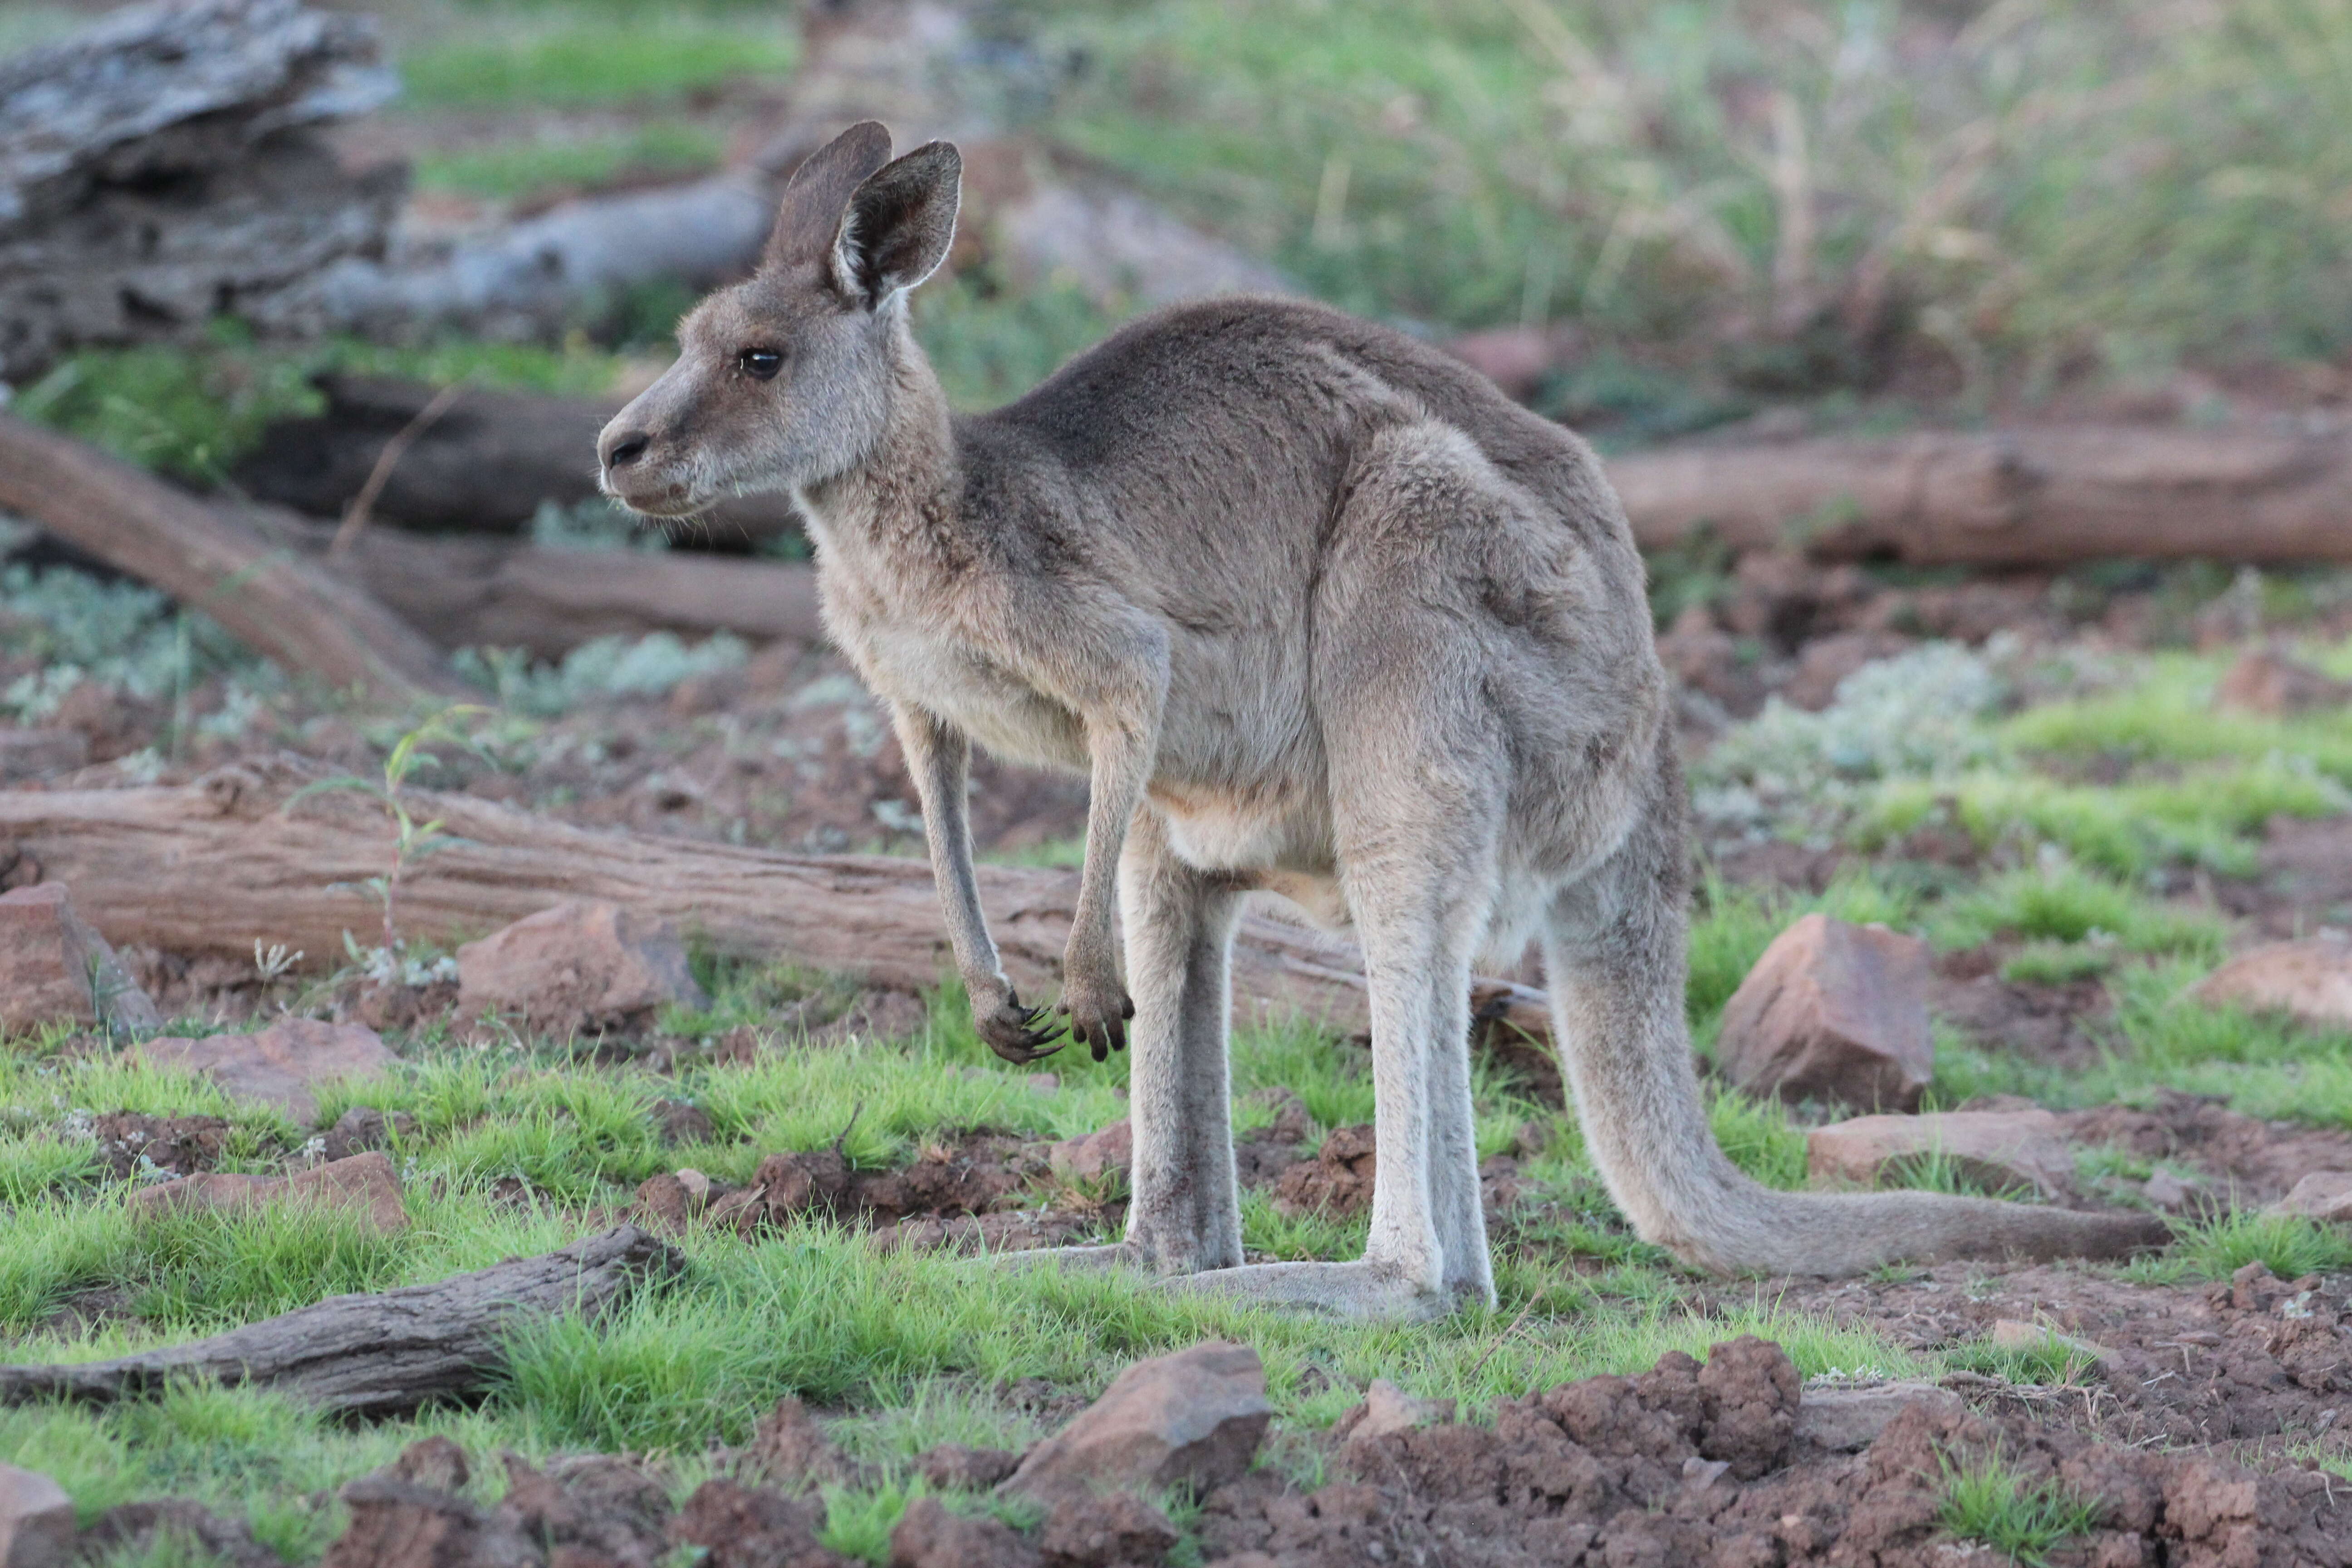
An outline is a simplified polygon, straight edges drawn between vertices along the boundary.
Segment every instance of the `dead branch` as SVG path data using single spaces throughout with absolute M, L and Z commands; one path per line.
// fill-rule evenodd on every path
M 1819 438 L 1769 445 L 1691 445 L 1620 457 L 1607 466 L 1644 548 L 1673 546 L 1705 526 L 1735 549 L 1799 548 L 1819 560 L 1887 558 L 1921 565 L 2050 566 L 2105 558 L 2215 558 L 2258 563 L 2352 559 L 2352 431 L 2340 424 L 2325 430 L 2057 426 L 1982 433 L 1927 433 L 1881 439 Z
M 572 898 L 604 900 L 672 921 L 723 952 L 761 960 L 784 959 L 895 988 L 928 987 L 953 971 L 930 870 L 925 860 L 873 856 L 799 856 L 708 842 L 576 827 L 468 795 L 417 793 L 411 810 L 439 820 L 457 841 L 420 864 L 403 887 L 403 925 L 411 934 L 456 943 Z M 48 879 L 69 884 L 78 910 L 111 942 L 248 960 L 256 939 L 319 953 L 340 952 L 342 931 L 366 928 L 375 912 L 359 886 L 383 865 L 391 833 L 379 810 L 350 795 L 317 795 L 282 809 L 310 772 L 290 761 L 272 768 L 228 767 L 193 785 L 73 792 L 0 792 L 0 833 Z M 1244 921 L 1232 980 L 1238 1015 L 1245 1020 L 1302 1015 L 1351 1034 L 1369 1026 L 1360 955 L 1355 945 L 1259 912 Z M 1042 999 L 1056 987 L 1076 890 L 1075 872 L 983 865 L 981 890 L 1007 973 L 1025 994 Z M 1524 1029 L 1540 1052 L 1549 1035 L 1540 994 L 1500 982 L 1480 982 L 1481 1014 Z
M 0 1405 L 58 1398 L 100 1404 L 161 1391 L 168 1381 L 193 1377 L 279 1387 L 328 1412 L 362 1416 L 401 1415 L 431 1402 L 464 1400 L 485 1393 L 504 1365 L 509 1335 L 525 1321 L 574 1311 L 595 1318 L 639 1285 L 677 1274 L 684 1261 L 673 1249 L 632 1225 L 624 1225 L 547 1255 L 514 1259 L 443 1281 L 373 1294 L 341 1296 L 205 1339 L 110 1360 L 66 1365 L 0 1366 Z
M 58 537 L 211 616 L 252 648 L 339 688 L 361 687 L 381 700 L 463 690 L 428 642 L 356 587 L 334 578 L 205 504 L 96 449 L 0 411 L 0 505 L 23 515 Z

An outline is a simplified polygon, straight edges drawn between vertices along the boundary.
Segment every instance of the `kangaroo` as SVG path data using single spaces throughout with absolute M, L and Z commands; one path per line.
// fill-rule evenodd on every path
M 1421 1316 L 1494 1297 L 1474 1141 L 1467 1039 L 1473 959 L 1542 942 L 1559 1050 L 1594 1162 L 1639 1234 L 1705 1270 L 1846 1274 L 1896 1258 L 2118 1253 L 2163 1239 L 2160 1223 L 1913 1192 L 1822 1195 L 1764 1190 L 1719 1152 L 1704 1112 L 1685 1026 L 1686 810 L 1638 551 L 1590 448 L 1452 359 L 1400 333 L 1311 304 L 1241 297 L 1174 307 L 1130 324 L 997 412 L 955 417 L 909 329 L 905 298 L 947 257 L 960 205 L 960 154 L 938 141 L 893 160 L 887 132 L 866 121 L 811 155 L 790 181 L 757 274 L 705 300 L 680 325 L 680 358 L 599 437 L 606 490 L 653 518 L 689 517 L 732 490 L 789 489 L 809 520 L 828 629 L 889 709 L 917 787 L 954 958 L 982 1037 L 1009 1062 L 1051 1054 L 1064 1027 L 1098 1059 L 1132 1043 L 1133 1193 L 1123 1242 L 1055 1255 L 1132 1265 L 1252 1299 L 1369 1317 Z M 1378 1169 L 1368 1246 L 1358 1262 L 1244 1263 L 1229 1114 L 1227 954 L 1245 895 L 1270 889 L 1361 942 L 1369 979 Z M 965 793 L 972 742 L 1017 762 L 1084 771 L 1091 790 L 1082 874 L 1057 1009 L 1031 1006 L 1002 973 L 976 892 Z

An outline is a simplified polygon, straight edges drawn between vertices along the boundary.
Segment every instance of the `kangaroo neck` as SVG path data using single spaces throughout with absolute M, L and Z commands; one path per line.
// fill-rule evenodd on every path
M 863 573 L 886 562 L 896 571 L 919 559 L 950 564 L 971 553 L 963 535 L 961 461 L 944 395 L 919 350 L 900 333 L 887 410 L 876 439 L 862 457 L 839 475 L 803 487 L 795 498 L 810 522 L 824 562 Z

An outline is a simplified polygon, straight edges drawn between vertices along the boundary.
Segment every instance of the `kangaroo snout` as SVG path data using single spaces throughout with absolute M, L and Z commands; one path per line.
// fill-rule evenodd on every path
M 651 446 L 651 437 L 640 429 L 615 429 L 608 426 L 599 438 L 599 452 L 602 468 L 608 476 L 614 470 L 634 465 Z

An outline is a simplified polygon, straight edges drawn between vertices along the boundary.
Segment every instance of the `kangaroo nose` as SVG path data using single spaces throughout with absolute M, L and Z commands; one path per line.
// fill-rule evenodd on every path
M 650 444 L 650 437 L 642 431 L 627 431 L 605 437 L 601 456 L 603 464 L 608 471 L 630 466 L 644 455 Z

